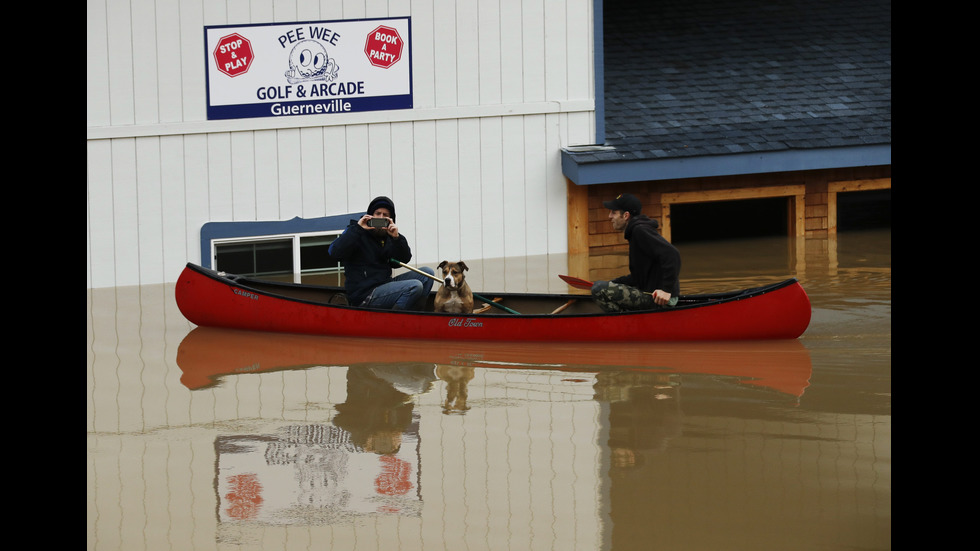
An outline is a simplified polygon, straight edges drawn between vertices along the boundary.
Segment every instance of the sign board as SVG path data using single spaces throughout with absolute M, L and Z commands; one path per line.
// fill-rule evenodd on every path
M 366 111 L 408 109 L 413 107 L 412 84 L 410 17 L 395 18 L 282 23 L 240 26 L 205 26 L 205 43 L 207 96 L 207 116 L 208 120 L 303 115 L 325 115 Z

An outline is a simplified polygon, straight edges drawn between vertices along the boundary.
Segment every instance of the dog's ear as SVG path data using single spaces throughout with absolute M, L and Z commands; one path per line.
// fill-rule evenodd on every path
M 441 262 L 437 267 L 440 269 L 444 268 L 448 263 L 449 262 L 445 260 Z
M 468 268 L 464 262 L 463 261 L 459 261 L 458 264 L 463 270 L 468 270 Z

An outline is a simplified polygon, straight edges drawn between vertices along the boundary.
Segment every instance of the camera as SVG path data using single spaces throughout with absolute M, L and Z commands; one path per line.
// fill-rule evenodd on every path
M 367 225 L 373 228 L 384 228 L 390 225 L 390 220 L 387 218 L 375 217 L 368 220 Z

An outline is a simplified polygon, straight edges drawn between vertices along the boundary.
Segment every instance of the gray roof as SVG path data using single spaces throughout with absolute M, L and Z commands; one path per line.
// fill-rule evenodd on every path
M 605 0 L 603 9 L 604 55 L 598 76 L 604 76 L 604 97 L 597 98 L 597 118 L 604 117 L 605 144 L 568 148 L 563 151 L 563 170 L 569 178 L 581 184 L 890 164 L 891 124 L 891 8 L 889 0 Z

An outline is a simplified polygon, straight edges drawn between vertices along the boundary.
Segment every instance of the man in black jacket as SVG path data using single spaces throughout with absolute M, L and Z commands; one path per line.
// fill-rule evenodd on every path
M 387 197 L 379 196 L 372 200 L 365 214 L 357 220 L 353 220 L 345 230 L 329 247 L 328 253 L 343 264 L 345 271 L 345 287 L 349 305 L 384 309 L 407 310 L 420 310 L 424 307 L 434 280 L 411 271 L 392 278 L 391 259 L 407 264 L 413 256 L 406 237 L 400 233 L 395 221 L 395 208 L 392 200 Z M 428 267 L 421 267 L 422 271 L 434 276 L 434 270 Z
M 629 242 L 629 274 L 607 281 L 596 281 L 592 288 L 592 295 L 604 311 L 612 312 L 670 307 L 676 305 L 679 293 L 679 276 L 681 261 L 678 250 L 659 233 L 657 221 L 641 214 L 642 203 L 633 195 L 624 193 L 612 200 L 603 202 L 603 206 L 610 209 L 609 217 L 615 230 L 624 230 L 625 239 Z

